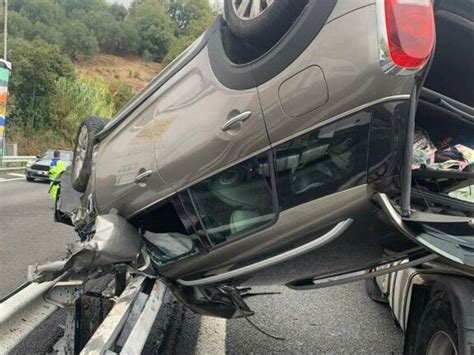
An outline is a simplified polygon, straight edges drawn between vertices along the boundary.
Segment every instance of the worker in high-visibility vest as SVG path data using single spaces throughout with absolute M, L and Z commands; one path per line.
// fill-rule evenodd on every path
M 50 164 L 49 177 L 50 183 L 50 187 L 49 191 L 51 199 L 56 200 L 57 195 L 59 188 L 59 181 L 56 181 L 56 179 L 62 172 L 66 170 L 66 166 L 64 162 L 60 158 L 60 153 L 58 150 L 54 150 L 53 158 Z

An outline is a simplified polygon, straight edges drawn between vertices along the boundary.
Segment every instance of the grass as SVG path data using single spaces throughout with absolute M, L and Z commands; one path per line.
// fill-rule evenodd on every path
M 76 73 L 81 76 L 87 78 L 97 78 L 104 81 L 109 84 L 119 81 L 124 83 L 131 87 L 134 94 L 143 89 L 162 69 L 161 63 L 147 62 L 139 57 L 130 57 L 126 58 L 108 54 L 99 54 L 89 58 L 82 58 L 75 63 Z M 18 151 L 20 155 L 37 155 L 41 154 L 48 149 L 56 148 L 72 150 L 71 141 L 60 137 L 54 130 L 44 131 L 32 131 L 31 133 L 19 132 L 12 132 L 11 130 L 7 132 L 7 141 L 18 143 Z
M 84 58 L 75 63 L 77 73 L 85 76 L 98 77 L 109 83 L 119 80 L 124 82 L 131 87 L 135 93 L 144 88 L 149 82 L 153 78 L 160 72 L 162 68 L 161 64 L 152 62 L 145 62 L 141 57 L 121 57 L 109 54 L 99 54 L 89 58 Z
M 13 142 L 17 143 L 18 151 L 19 155 L 34 156 L 39 155 L 43 153 L 48 149 L 52 149 L 54 148 L 71 150 L 72 148 L 69 142 L 65 139 L 61 138 L 54 134 L 56 132 L 43 132 L 39 131 L 37 132 L 28 134 L 17 132 L 10 132 L 7 138 L 9 142 Z

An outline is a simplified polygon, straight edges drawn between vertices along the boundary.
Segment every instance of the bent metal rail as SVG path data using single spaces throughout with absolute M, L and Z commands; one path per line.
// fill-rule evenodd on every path
M 122 333 L 122 329 L 127 328 L 129 331 L 122 347 L 128 353 L 141 353 L 152 327 L 154 321 L 163 304 L 163 299 L 167 288 L 160 280 L 149 280 L 145 277 L 139 276 L 131 279 L 124 291 L 118 297 L 114 305 L 102 323 L 81 352 L 104 354 L 115 345 L 118 339 L 118 335 Z M 75 302 L 82 293 L 84 280 L 80 279 L 66 279 L 65 274 L 54 280 L 41 283 L 26 283 L 0 301 L 0 353 L 8 353 L 19 344 L 56 310 L 67 307 L 74 307 Z M 140 293 L 143 304 L 142 311 L 138 317 L 128 317 Z M 153 283 L 153 287 L 149 293 L 144 291 L 144 285 L 146 280 Z
M 2 172 L 6 172 L 17 171 L 25 169 L 26 163 L 27 163 L 37 158 L 34 156 L 4 156 L 0 162 L 0 173 Z M 21 166 L 9 166 L 12 164 L 18 164 Z

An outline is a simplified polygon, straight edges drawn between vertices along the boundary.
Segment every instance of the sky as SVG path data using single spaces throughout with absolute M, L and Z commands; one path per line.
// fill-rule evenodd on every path
M 133 0 L 106 0 L 110 3 L 118 3 L 123 5 L 127 7 L 130 5 Z

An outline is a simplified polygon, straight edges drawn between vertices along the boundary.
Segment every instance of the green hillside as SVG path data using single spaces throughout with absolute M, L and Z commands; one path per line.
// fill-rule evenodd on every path
M 72 147 L 76 130 L 83 117 L 90 115 L 111 117 L 149 80 L 205 30 L 213 16 L 208 0 L 132 0 L 129 7 L 103 0 L 9 0 L 8 32 L 8 60 L 12 62 L 13 69 L 9 88 L 10 92 L 7 114 L 6 136 L 8 141 L 19 143 L 20 154 L 36 154 L 50 146 Z M 0 21 L 0 28 L 3 28 L 3 17 Z

